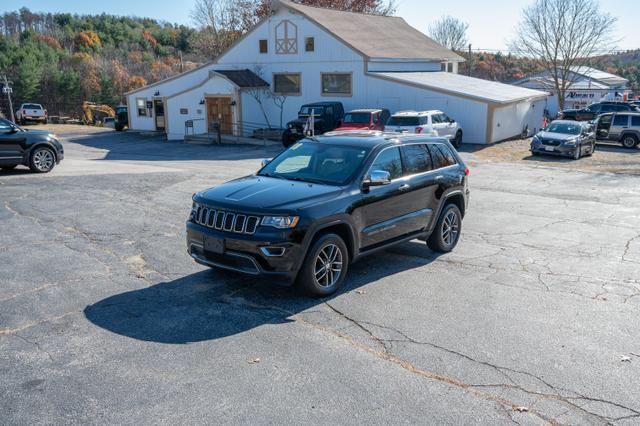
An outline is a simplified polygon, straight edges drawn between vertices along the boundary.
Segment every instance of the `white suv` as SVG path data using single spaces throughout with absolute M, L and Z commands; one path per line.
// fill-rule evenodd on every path
M 462 141 L 462 130 L 457 122 L 449 117 L 440 110 L 418 111 L 401 111 L 393 114 L 387 123 L 384 131 L 391 132 L 403 132 L 423 134 L 430 136 L 439 136 L 448 138 L 457 149 Z

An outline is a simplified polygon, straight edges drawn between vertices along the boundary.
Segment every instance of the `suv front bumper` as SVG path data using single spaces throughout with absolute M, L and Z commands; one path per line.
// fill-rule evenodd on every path
M 534 154 L 544 154 L 555 155 L 560 156 L 573 157 L 578 149 L 580 149 L 579 145 L 572 146 L 570 145 L 566 145 L 552 146 L 540 144 L 531 144 L 530 151 Z
M 215 230 L 187 221 L 187 253 L 198 263 L 207 266 L 255 276 L 269 277 L 279 284 L 290 285 L 296 278 L 301 258 L 305 254 L 302 246 L 289 237 L 290 231 L 275 230 L 271 232 L 261 232 L 261 227 L 252 235 L 237 234 Z M 213 239 L 216 243 L 214 251 L 210 251 L 211 246 L 204 241 Z

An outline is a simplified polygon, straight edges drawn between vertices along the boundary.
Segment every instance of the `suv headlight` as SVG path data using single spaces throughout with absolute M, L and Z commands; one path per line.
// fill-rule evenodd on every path
M 289 229 L 293 228 L 298 224 L 299 220 L 299 216 L 266 216 L 262 218 L 261 225 L 268 226 L 280 229 Z
M 192 204 L 192 208 L 190 216 L 192 220 L 193 218 L 194 220 L 197 211 L 199 207 L 200 207 L 198 203 L 194 202 Z
M 573 146 L 579 141 L 576 139 L 570 139 L 572 140 L 568 140 L 564 141 L 565 146 L 566 145 Z

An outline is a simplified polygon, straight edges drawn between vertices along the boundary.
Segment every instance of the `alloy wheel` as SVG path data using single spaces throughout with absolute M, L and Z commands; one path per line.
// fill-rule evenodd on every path
M 326 288 L 334 286 L 340 278 L 343 267 L 343 253 L 337 245 L 331 243 L 326 245 L 319 251 L 314 264 L 314 278 L 318 286 Z
M 632 148 L 635 146 L 636 142 L 635 138 L 634 138 L 630 136 L 626 136 L 623 140 L 622 143 L 625 148 Z
M 458 237 L 460 229 L 458 215 L 453 211 L 449 211 L 446 215 L 442 223 L 442 228 L 441 233 L 442 239 L 447 246 L 451 246 L 454 242 L 455 243 Z
M 37 170 L 42 172 L 46 172 L 52 169 L 54 163 L 54 159 L 53 155 L 49 150 L 45 149 L 40 149 L 35 152 L 33 158 L 33 163 Z

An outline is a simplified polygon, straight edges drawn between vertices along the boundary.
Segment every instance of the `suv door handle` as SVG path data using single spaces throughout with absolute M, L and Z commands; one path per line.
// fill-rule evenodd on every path
M 408 184 L 405 184 L 401 185 L 398 189 L 403 192 L 408 190 L 412 187 Z

